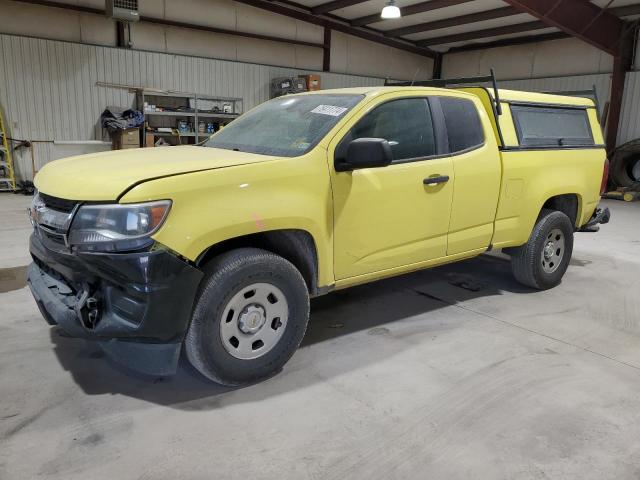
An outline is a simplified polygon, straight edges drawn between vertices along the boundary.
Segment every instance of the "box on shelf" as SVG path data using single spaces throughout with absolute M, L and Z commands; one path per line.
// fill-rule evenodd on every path
M 320 76 L 316 74 L 307 74 L 309 75 L 304 75 L 300 77 L 304 79 L 306 83 L 306 89 L 309 91 L 313 91 L 320 90 L 321 88 L 321 83 Z
M 298 77 L 279 77 L 272 80 L 271 85 L 271 99 L 286 94 L 303 92 L 307 90 L 305 79 Z
M 113 137 L 113 149 L 121 149 L 140 148 L 140 130 L 137 128 L 131 128 L 129 129 L 125 129 L 120 132 Z

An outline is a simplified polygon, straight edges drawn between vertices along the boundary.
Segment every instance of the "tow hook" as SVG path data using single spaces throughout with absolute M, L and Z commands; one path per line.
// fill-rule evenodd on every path
M 77 294 L 77 301 L 74 307 L 77 316 L 85 328 L 90 329 L 94 329 L 100 319 L 100 300 L 90 295 L 88 288 L 85 288 Z
M 608 207 L 603 208 L 597 208 L 594 213 L 589 222 L 583 226 L 578 230 L 581 232 L 595 232 L 599 231 L 599 224 L 605 224 L 609 222 L 610 218 L 610 211 Z

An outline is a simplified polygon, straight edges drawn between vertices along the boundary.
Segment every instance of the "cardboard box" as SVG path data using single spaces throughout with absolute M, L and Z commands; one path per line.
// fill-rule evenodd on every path
M 316 74 L 309 74 L 301 77 L 305 79 L 307 86 L 307 90 L 309 91 L 313 91 L 320 90 L 321 88 L 321 83 L 320 76 Z
M 113 141 L 113 149 L 136 148 L 140 148 L 140 130 L 137 128 L 133 128 L 131 129 L 125 129 L 120 133 L 114 136 Z
M 155 138 L 153 133 L 147 132 L 145 134 L 145 147 L 154 147 L 155 145 Z

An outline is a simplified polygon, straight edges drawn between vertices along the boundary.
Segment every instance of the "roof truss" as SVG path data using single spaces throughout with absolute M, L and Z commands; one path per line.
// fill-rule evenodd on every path
M 501 8 L 473 13 L 450 18 L 443 19 L 430 22 L 421 23 L 414 25 L 385 31 L 385 35 L 390 36 L 400 36 L 427 31 L 440 29 L 500 18 L 514 15 L 520 13 L 515 7 L 509 6 Z
M 600 49 L 615 56 L 619 55 L 620 39 L 624 33 L 624 21 L 607 10 L 585 0 L 504 0 L 521 12 L 535 16 L 547 25 L 555 27 Z
M 400 8 L 402 16 L 405 17 L 425 12 L 436 10 L 469 2 L 474 0 L 430 0 L 403 7 Z M 361 26 L 382 21 L 381 20 L 379 12 L 374 14 L 365 16 L 350 20 L 350 24 L 353 26 Z

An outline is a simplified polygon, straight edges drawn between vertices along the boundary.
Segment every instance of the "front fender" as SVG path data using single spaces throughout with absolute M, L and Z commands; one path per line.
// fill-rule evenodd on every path
M 210 246 L 232 238 L 273 230 L 294 229 L 307 231 L 313 238 L 317 248 L 319 286 L 333 283 L 332 259 L 333 255 L 331 236 L 333 212 L 327 167 L 322 154 L 312 151 L 304 156 L 193 173 L 149 181 L 134 187 L 119 200 L 124 203 L 164 198 L 172 199 L 173 205 L 165 223 L 153 238 L 193 262 Z

